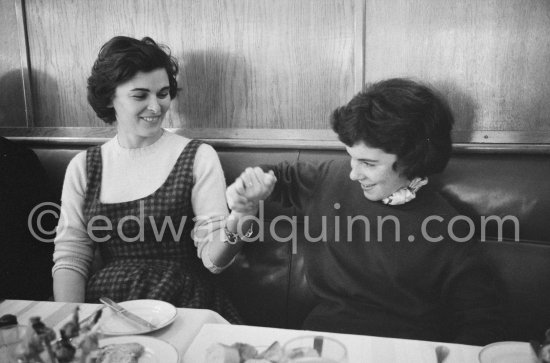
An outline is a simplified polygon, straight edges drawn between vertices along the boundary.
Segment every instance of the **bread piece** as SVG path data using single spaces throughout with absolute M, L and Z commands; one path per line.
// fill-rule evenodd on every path
M 224 345 L 225 344 L 215 343 L 208 348 L 206 352 L 205 363 L 240 363 L 241 361 L 239 351 L 237 347 Z
M 137 343 L 126 343 L 122 344 L 112 344 L 105 346 L 100 349 L 98 354 L 96 363 L 137 363 L 138 358 L 144 353 L 144 348 L 141 344 Z
M 246 361 L 246 360 L 255 358 L 258 354 L 258 352 L 256 348 L 250 344 L 242 343 L 237 342 L 237 343 L 232 344 L 232 348 L 233 347 L 237 348 L 241 359 L 241 361 Z
M 266 350 L 258 354 L 255 358 L 260 358 L 273 362 L 278 362 L 282 360 L 284 355 L 283 350 L 279 342 L 277 341 L 276 341 L 270 345 Z

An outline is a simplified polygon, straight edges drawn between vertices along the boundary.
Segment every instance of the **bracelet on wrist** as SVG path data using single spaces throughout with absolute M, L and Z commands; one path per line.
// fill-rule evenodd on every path
M 248 230 L 242 237 L 236 232 L 232 232 L 227 229 L 227 226 L 224 227 L 224 231 L 226 236 L 226 240 L 223 242 L 230 244 L 235 244 L 240 241 L 244 238 L 249 238 L 252 236 L 253 232 L 253 225 L 251 224 Z

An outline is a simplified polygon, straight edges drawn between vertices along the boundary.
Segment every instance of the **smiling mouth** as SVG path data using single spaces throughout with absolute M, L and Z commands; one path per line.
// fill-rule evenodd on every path
M 369 184 L 367 185 L 361 184 L 362 189 L 365 190 L 369 190 L 373 188 L 376 184 Z
M 155 123 L 159 121 L 161 117 L 159 116 L 156 116 L 152 117 L 141 117 L 141 119 L 149 123 Z

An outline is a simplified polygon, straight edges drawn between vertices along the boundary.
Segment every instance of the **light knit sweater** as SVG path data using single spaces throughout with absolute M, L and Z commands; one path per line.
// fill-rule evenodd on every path
M 117 203 L 135 200 L 148 196 L 162 185 L 172 170 L 179 156 L 190 140 L 165 130 L 162 136 L 153 144 L 143 148 L 127 149 L 120 146 L 116 136 L 101 146 L 102 164 L 102 173 L 100 201 L 104 203 Z M 61 269 L 71 269 L 81 274 L 88 280 L 94 254 L 93 242 L 87 232 L 87 223 L 84 218 L 83 209 L 87 185 L 86 170 L 86 150 L 75 156 L 68 165 L 63 186 L 61 201 L 61 211 L 55 240 L 54 265 L 52 274 Z M 211 243 L 222 241 L 226 238 L 223 230 L 228 212 L 225 197 L 226 184 L 222 168 L 216 152 L 210 145 L 203 144 L 197 149 L 193 169 L 192 207 L 197 220 L 194 230 L 208 231 L 209 233 L 193 233 L 198 251 L 198 255 L 209 270 L 217 274 L 230 265 L 233 261 L 222 267 L 215 266 L 209 256 L 209 247 Z

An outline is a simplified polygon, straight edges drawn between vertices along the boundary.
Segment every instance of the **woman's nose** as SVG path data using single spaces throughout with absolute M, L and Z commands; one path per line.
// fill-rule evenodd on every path
M 352 164 L 351 169 L 349 176 L 351 180 L 355 181 L 360 179 L 359 175 L 355 167 Z
M 160 110 L 160 105 L 156 97 L 152 97 L 150 103 L 149 101 L 148 109 L 153 112 L 158 113 Z

